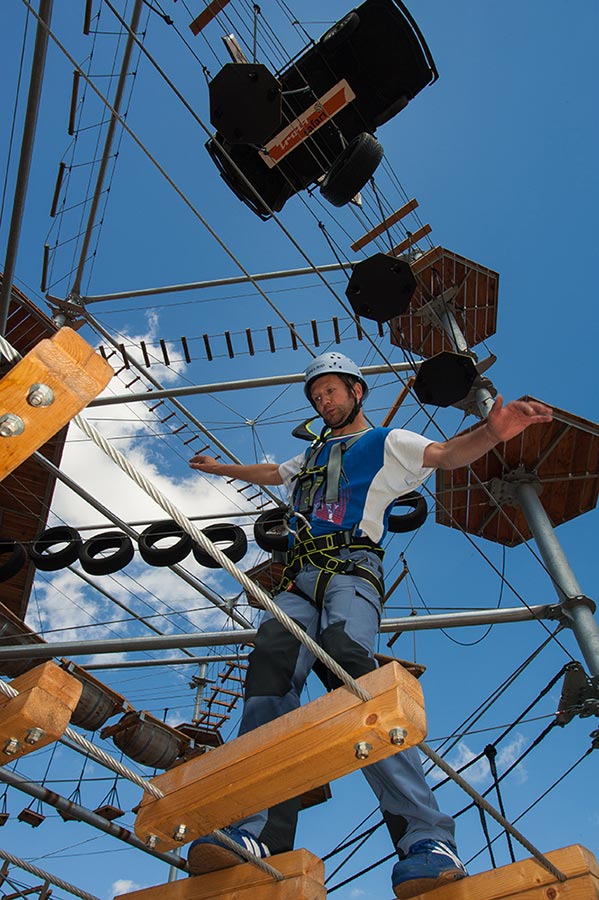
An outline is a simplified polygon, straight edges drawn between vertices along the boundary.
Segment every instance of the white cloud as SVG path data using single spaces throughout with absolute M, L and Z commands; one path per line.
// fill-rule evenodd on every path
M 111 896 L 129 893 L 141 889 L 142 885 L 136 883 L 129 879 L 118 879 L 113 884 L 111 890 Z

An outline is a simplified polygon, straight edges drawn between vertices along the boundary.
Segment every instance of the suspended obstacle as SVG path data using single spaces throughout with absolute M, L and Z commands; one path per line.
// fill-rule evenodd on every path
M 0 755 L 5 762 L 13 761 L 60 738 L 69 724 L 71 716 L 81 696 L 82 684 L 53 662 L 47 662 L 19 676 L 12 681 L 11 685 L 19 694 L 13 698 L 0 695 Z
M 374 698 L 365 702 L 341 688 L 155 778 L 151 782 L 165 795 L 159 800 L 145 793 L 136 819 L 135 832 L 143 841 L 150 840 L 162 851 L 206 834 L 231 822 L 295 796 L 421 742 L 427 733 L 422 691 L 417 680 L 394 661 L 361 677 L 357 682 Z
M 269 860 L 283 877 L 283 881 L 275 881 L 272 876 L 259 870 L 251 863 L 235 866 L 208 874 L 152 887 L 119 896 L 128 900 L 275 900 L 323 900 L 328 895 L 324 883 L 324 864 L 320 859 L 304 849 L 272 856 Z

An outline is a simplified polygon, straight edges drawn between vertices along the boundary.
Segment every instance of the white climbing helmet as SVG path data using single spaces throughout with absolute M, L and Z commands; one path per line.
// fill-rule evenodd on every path
M 317 357 L 310 362 L 305 371 L 304 393 L 311 404 L 314 405 L 311 398 L 310 389 L 312 382 L 317 378 L 327 374 L 348 375 L 356 377 L 362 386 L 363 390 L 362 401 L 366 399 L 368 392 L 368 387 L 364 379 L 358 366 L 350 359 L 344 355 L 334 351 L 325 353 Z

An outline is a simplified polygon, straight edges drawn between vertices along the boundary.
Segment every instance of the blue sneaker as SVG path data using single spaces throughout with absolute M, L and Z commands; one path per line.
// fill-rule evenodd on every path
M 227 847 L 213 835 L 209 835 L 191 842 L 188 854 L 188 863 L 190 874 L 199 875 L 209 872 L 245 863 L 246 860 Z M 267 846 L 255 838 L 244 829 L 232 826 L 220 829 L 244 849 L 261 858 L 266 858 L 271 855 Z
M 395 864 L 392 874 L 392 884 L 396 897 L 404 900 L 467 876 L 467 871 L 457 856 L 455 846 L 439 841 L 426 839 L 417 842 L 411 846 L 406 857 Z

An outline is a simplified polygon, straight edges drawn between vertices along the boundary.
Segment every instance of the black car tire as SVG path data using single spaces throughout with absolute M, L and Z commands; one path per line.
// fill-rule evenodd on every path
M 131 539 L 121 531 L 107 531 L 88 539 L 83 545 L 79 557 L 81 566 L 85 572 L 91 575 L 103 575 L 112 574 L 123 568 L 131 562 L 134 556 L 134 549 Z M 104 550 L 115 550 L 109 556 L 99 556 Z
M 241 560 L 247 551 L 247 538 L 242 528 L 232 524 L 213 524 L 201 530 L 214 543 L 228 542 L 229 546 L 219 548 L 231 561 L 235 563 Z M 211 568 L 219 568 L 220 564 L 207 552 L 194 542 L 192 549 L 193 555 L 200 565 Z
M 357 28 L 360 22 L 360 16 L 354 11 L 350 12 L 323 34 L 318 41 L 319 45 L 329 51 L 346 41 Z
M 27 556 L 24 546 L 17 541 L 9 539 L 2 539 L 0 542 L 0 558 L 8 556 L 6 560 L 0 563 L 0 582 L 6 581 L 18 573 L 26 562 Z
M 261 549 L 268 551 L 286 551 L 288 548 L 288 533 L 280 533 L 279 529 L 285 524 L 288 511 L 287 507 L 279 507 L 267 510 L 258 517 L 254 525 L 254 535 L 256 542 Z
M 153 523 L 140 534 L 138 544 L 140 554 L 145 562 L 155 567 L 165 567 L 177 564 L 186 558 L 192 548 L 192 538 L 173 520 L 164 520 Z M 170 546 L 164 547 L 155 546 L 159 540 L 166 537 L 178 537 L 177 541 Z
M 56 571 L 72 564 L 78 560 L 82 544 L 81 536 L 77 530 L 69 526 L 57 526 L 44 530 L 29 547 L 29 556 L 39 570 L 44 571 Z M 67 544 L 64 548 L 55 552 L 42 552 L 50 551 L 53 546 L 63 543 Z
M 355 137 L 339 155 L 321 183 L 320 190 L 323 197 L 335 207 L 340 207 L 351 201 L 365 185 L 373 174 L 383 157 L 384 152 L 382 146 L 374 136 L 367 132 L 363 132 Z
M 388 522 L 388 531 L 392 533 L 406 533 L 415 530 L 421 526 L 426 519 L 428 512 L 428 508 L 425 498 L 416 490 L 397 499 L 394 504 L 394 507 L 411 507 L 410 511 L 400 515 L 390 514 Z

